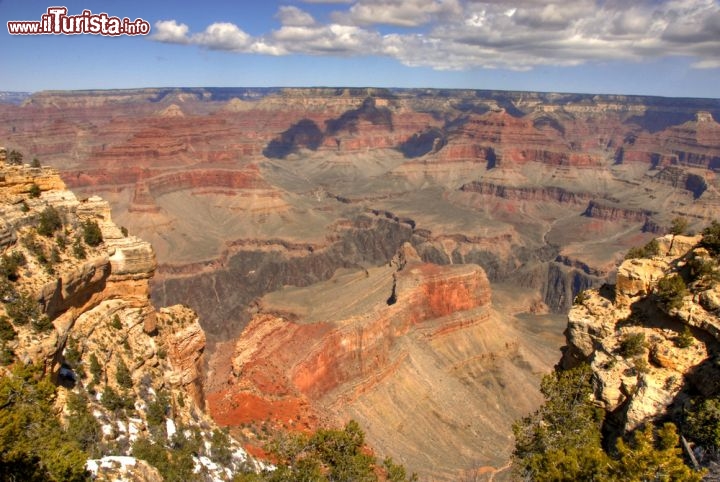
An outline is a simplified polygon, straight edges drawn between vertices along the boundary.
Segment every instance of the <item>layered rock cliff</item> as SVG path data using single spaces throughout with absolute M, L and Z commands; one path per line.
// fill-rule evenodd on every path
M 55 404 L 58 416 L 68 424 L 79 414 L 65 403 L 70 399 L 84 400 L 100 433 L 94 434 L 90 454 L 104 459 L 87 464 L 99 476 L 160 477 L 156 470 L 128 457 L 137 440 L 153 438 L 158 443 L 171 439 L 179 426 L 209 443 L 215 423 L 203 413 L 204 399 L 201 375 L 206 339 L 195 312 L 181 305 L 156 310 L 150 302 L 149 282 L 156 268 L 154 253 L 150 244 L 134 236 L 128 236 L 112 222 L 109 205 L 98 197 L 79 199 L 66 188 L 54 169 L 3 164 L 0 168 L 0 210 L 4 231 L 1 282 L 3 306 L 2 374 L 8 377 L 11 364 L 35 364 L 58 384 Z M 194 461 L 200 478 L 228 479 L 230 473 L 199 453 Z M 236 453 L 224 463 L 228 469 L 238 468 L 248 459 L 237 443 L 227 449 Z
M 537 405 L 540 395 L 530 387 L 535 383 L 537 370 L 544 370 L 554 350 L 536 349 L 514 324 L 503 323 L 491 305 L 491 287 L 481 267 L 472 264 L 441 266 L 423 262 L 409 243 L 405 243 L 388 265 L 360 270 L 344 270 L 329 280 L 306 288 L 287 288 L 263 297 L 256 307 L 257 312 L 233 346 L 221 356 L 219 350 L 209 365 L 214 382 L 207 387 L 208 408 L 218 422 L 231 426 L 245 426 L 244 432 L 252 438 L 253 429 L 246 428 L 263 419 L 267 427 L 303 429 L 353 418 L 365 426 L 370 444 L 383 455 L 390 455 L 422 474 L 436 480 L 454 480 L 461 470 L 479 469 L 490 474 L 506 464 L 511 443 L 508 430 L 513 418 Z M 227 370 L 227 360 L 231 358 L 231 370 Z

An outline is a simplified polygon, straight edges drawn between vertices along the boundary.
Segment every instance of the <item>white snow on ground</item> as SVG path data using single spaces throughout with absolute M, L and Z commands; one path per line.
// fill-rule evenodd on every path
M 118 464 L 124 468 L 130 466 L 136 466 L 136 460 L 134 457 L 122 456 L 106 456 L 100 459 L 91 459 L 86 462 L 86 469 L 96 476 L 100 467 L 105 468 L 112 468 Z
M 143 420 L 138 418 L 129 418 L 128 428 L 129 436 L 130 441 L 133 442 L 138 439 L 144 424 Z
M 169 419 L 166 419 L 166 428 L 167 436 L 168 440 L 172 439 L 173 435 L 177 432 L 176 426 L 173 420 Z

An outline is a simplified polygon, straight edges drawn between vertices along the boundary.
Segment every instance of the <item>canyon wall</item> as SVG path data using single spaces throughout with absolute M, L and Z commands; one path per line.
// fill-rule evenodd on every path
M 204 385 L 190 390 L 199 401 L 205 395 L 216 419 L 239 430 L 240 424 L 269 417 L 297 429 L 360 418 L 374 443 L 403 461 L 417 463 L 429 477 L 452 478 L 453 469 L 487 466 L 489 474 L 506 463 L 510 418 L 536 406 L 538 374 L 554 365 L 563 332 L 555 315 L 568 311 L 579 292 L 613 280 L 625 251 L 667 231 L 674 217 L 685 218 L 696 232 L 718 215 L 720 153 L 720 100 L 465 90 L 171 88 L 116 91 L 46 92 L 33 94 L 20 105 L 0 103 L 0 144 L 55 168 L 78 194 L 77 209 L 103 213 L 96 217 L 118 247 L 114 255 L 94 258 L 42 286 L 43 308 L 62 321 L 79 307 L 98 300 L 90 291 L 119 289 L 136 294 L 149 322 L 168 318 L 147 303 L 148 280 L 122 266 L 137 264 L 155 273 L 150 286 L 154 305 L 187 304 L 199 314 L 207 342 Z M 47 194 L 56 180 L 43 168 L 13 183 L 14 195 L 26 196 L 35 183 Z M 109 208 L 92 197 L 99 192 L 108 200 L 116 224 L 151 242 L 158 260 L 155 266 L 150 251 L 101 220 L 110 218 Z M 338 312 L 358 304 L 372 309 L 365 315 L 318 314 L 296 297 L 313 299 L 318 306 L 335 306 Z M 484 414 L 481 409 L 518 399 L 518 412 Z M 419 450 L 449 462 L 438 470 L 411 455 Z M 398 270 L 395 254 L 413 249 L 414 269 Z M 478 291 L 481 277 L 493 285 L 495 303 L 486 303 Z M 200 346 L 191 340 L 166 356 L 175 360 Z M 452 283 L 453 272 L 477 277 L 478 286 Z M 13 229 L 0 229 L 0 242 L 7 246 L 16 240 Z M 15 203 L 5 218 L 30 223 Z M 478 424 L 463 419 L 462 404 L 471 406 Z M 482 451 L 502 439 L 497 457 Z M 410 419 L 411 400 L 420 400 L 417 415 Z M 194 332 L 178 329 L 177 343 Z M 444 388 L 440 397 L 431 390 L 436 384 Z M 426 438 L 437 429 L 442 441 Z M 199 365 L 191 356 L 182 366 Z

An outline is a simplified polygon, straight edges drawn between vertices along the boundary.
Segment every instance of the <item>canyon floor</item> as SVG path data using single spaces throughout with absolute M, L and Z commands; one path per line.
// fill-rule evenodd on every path
M 41 92 L 16 105 L 0 104 L 0 143 L 60 169 L 64 181 L 81 196 L 99 194 L 109 201 L 115 222 L 154 244 L 159 264 L 151 292 L 154 304 L 185 303 L 197 311 L 209 339 L 204 388 L 208 409 L 217 421 L 253 438 L 249 423 L 301 429 L 355 419 L 364 427 L 371 447 L 418 472 L 423 480 L 452 480 L 479 470 L 486 478 L 507 465 L 512 443 L 510 423 L 540 404 L 539 379 L 559 361 L 568 310 L 576 293 L 609 280 L 628 247 L 641 245 L 667 229 L 674 217 L 684 217 L 696 231 L 720 213 L 720 128 L 719 100 L 478 91 L 345 89 L 142 89 L 125 91 Z

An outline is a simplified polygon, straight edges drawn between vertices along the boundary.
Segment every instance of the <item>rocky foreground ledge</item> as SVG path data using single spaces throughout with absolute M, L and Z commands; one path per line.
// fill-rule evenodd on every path
M 566 334 L 568 345 L 561 362 L 565 369 L 586 361 L 591 365 L 594 376 L 596 401 L 607 411 L 607 427 L 618 432 L 632 430 L 649 421 L 679 413 L 689 402 L 691 395 L 714 396 L 718 393 L 718 372 L 712 360 L 717 356 L 720 339 L 720 287 L 717 282 L 717 258 L 703 246 L 703 236 L 666 236 L 657 239 L 657 254 L 642 258 L 624 260 L 618 269 L 616 285 L 580 293 L 570 313 Z

